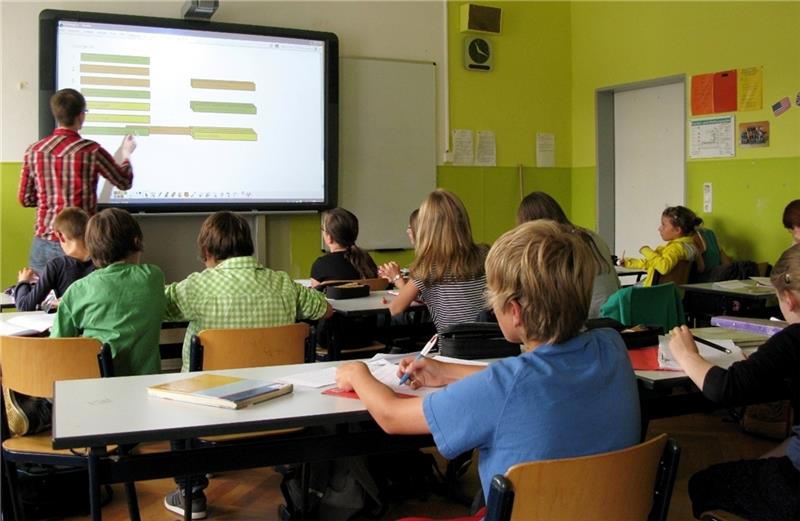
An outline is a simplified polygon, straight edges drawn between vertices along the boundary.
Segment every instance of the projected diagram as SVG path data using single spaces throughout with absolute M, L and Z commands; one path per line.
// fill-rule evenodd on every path
M 234 126 L 192 126 L 153 124 L 152 118 L 150 57 L 111 54 L 81 53 L 80 70 L 81 91 L 87 100 L 86 124 L 81 131 L 83 135 L 125 135 L 130 134 L 138 136 L 163 135 L 188 136 L 196 140 L 239 141 L 257 141 L 257 134 L 253 128 Z M 211 99 L 192 99 L 187 101 L 191 114 L 208 114 L 237 117 L 257 116 L 257 107 L 254 103 L 223 101 Z M 213 98 L 215 92 L 224 96 L 228 91 L 256 92 L 255 82 L 220 79 L 188 78 L 192 98 L 199 91 L 198 98 Z M 164 120 L 157 123 L 169 123 Z

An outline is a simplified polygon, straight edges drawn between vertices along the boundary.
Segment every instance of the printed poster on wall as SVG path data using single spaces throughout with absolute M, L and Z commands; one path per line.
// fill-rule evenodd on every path
M 746 111 L 761 110 L 763 103 L 762 99 L 763 85 L 763 67 L 759 67 L 739 68 L 738 81 L 738 111 Z
M 710 114 L 714 112 L 713 99 L 713 74 L 703 74 L 699 75 L 695 75 L 691 77 L 691 109 L 692 115 L 699 115 Z
M 734 115 L 707 118 L 690 119 L 690 158 L 706 158 L 735 157 L 735 138 Z

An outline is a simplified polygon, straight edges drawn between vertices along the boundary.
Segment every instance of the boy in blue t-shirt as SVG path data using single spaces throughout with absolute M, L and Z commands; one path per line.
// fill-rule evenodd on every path
M 435 358 L 404 359 L 397 374 L 408 373 L 411 387 L 447 387 L 424 398 L 401 398 L 371 375 L 367 366 L 359 362 L 342 365 L 337 372 L 337 385 L 344 390 L 355 390 L 379 425 L 390 434 L 432 434 L 438 450 L 448 459 L 476 447 L 480 452 L 479 472 L 485 496 L 492 477 L 521 462 L 588 455 L 625 448 L 640 442 L 639 404 L 635 376 L 619 333 L 608 329 L 597 329 L 581 333 L 589 309 L 593 280 L 597 267 L 588 242 L 578 233 L 552 221 L 539 220 L 522 224 L 497 239 L 486 260 L 488 296 L 506 340 L 523 344 L 524 352 L 485 367 L 437 362 Z

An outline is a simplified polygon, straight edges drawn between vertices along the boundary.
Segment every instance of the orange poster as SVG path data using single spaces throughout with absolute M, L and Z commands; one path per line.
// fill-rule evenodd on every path
M 726 112 L 735 112 L 737 108 L 737 70 L 732 70 L 714 73 L 713 78 L 713 108 L 715 113 Z
M 691 107 L 692 115 L 697 115 L 710 114 L 714 112 L 713 93 L 713 74 L 693 75 L 691 81 Z

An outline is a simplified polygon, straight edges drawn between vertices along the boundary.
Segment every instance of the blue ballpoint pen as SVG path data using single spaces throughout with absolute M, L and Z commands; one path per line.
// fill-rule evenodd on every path
M 430 340 L 426 344 L 421 351 L 416 357 L 415 360 L 419 360 L 427 355 L 435 345 L 438 339 L 438 334 L 434 334 Z M 399 385 L 402 385 L 406 383 L 410 377 L 411 373 L 407 371 L 400 379 Z

